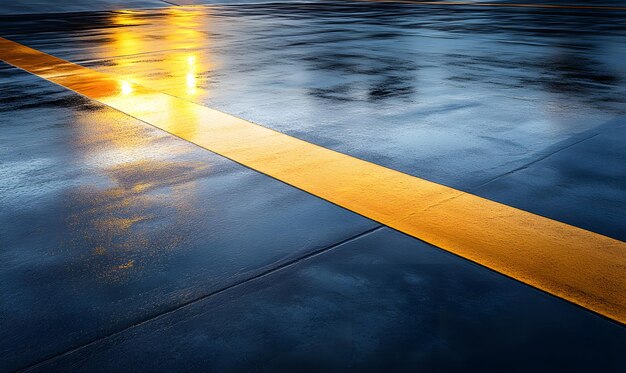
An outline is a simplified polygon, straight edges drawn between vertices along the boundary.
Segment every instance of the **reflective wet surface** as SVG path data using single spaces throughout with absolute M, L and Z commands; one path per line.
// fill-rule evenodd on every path
M 65 15 L 52 21 L 40 16 L 4 17 L 0 31 L 6 37 L 51 54 L 259 123 L 305 140 L 420 177 L 530 210 L 529 198 L 496 195 L 481 186 L 605 130 L 621 126 L 625 108 L 625 71 L 623 63 L 626 22 L 623 12 L 460 7 L 377 3 L 341 3 L 286 3 L 167 8 L 163 10 Z M 624 240 L 624 202 L 612 197 L 625 187 L 623 167 L 611 167 L 610 182 L 600 181 L 593 196 L 567 193 L 558 209 L 545 209 L 541 214 Z M 624 149 L 612 148 L 608 158 L 622 164 Z M 576 206 L 585 205 L 586 219 L 574 219 Z M 575 188 L 588 188 L 591 178 L 579 177 Z M 556 180 L 550 185 L 560 185 L 560 173 L 545 176 Z M 547 193 L 543 187 L 529 192 L 539 197 Z M 576 151 L 569 152 L 574 164 L 580 163 Z
M 626 344 L 625 328 L 385 228 L 270 275 L 197 302 L 193 301 L 374 228 L 377 224 L 214 155 L 127 116 L 16 69 L 2 65 L 0 106 L 0 223 L 2 314 L 0 349 L 3 371 L 28 366 L 96 341 L 78 352 L 47 362 L 40 368 L 106 368 L 147 370 L 181 365 L 230 369 L 291 367 L 299 361 L 320 368 L 422 367 L 432 370 L 473 366 L 496 370 L 503 361 L 516 361 L 521 371 L 539 367 L 618 370 L 625 364 L 618 347 Z M 329 148 L 622 240 L 626 239 L 626 116 L 626 12 L 592 10 L 453 7 L 367 2 L 261 3 L 179 7 L 140 1 L 121 8 L 166 6 L 160 9 L 54 14 L 52 7 L 35 14 L 9 7 L 0 18 L 0 36 L 118 77 L 132 89 L 132 82 L 229 113 Z M 116 4 L 74 9 L 72 1 L 62 12 L 120 9 Z M 132 325 L 176 309 L 168 316 L 128 329 Z
M 45 368 L 50 369 L 69 368 L 75 370 L 175 370 L 182 366 L 197 370 L 209 366 L 217 370 L 256 371 L 297 370 L 314 371 L 325 370 L 386 371 L 390 369 L 436 371 L 465 370 L 488 371 L 539 371 L 562 370 L 586 371 L 598 368 L 609 371 L 619 371 L 626 361 L 620 350 L 626 341 L 625 331 L 588 314 L 573 311 L 568 304 L 553 301 L 546 296 L 478 267 L 459 262 L 455 257 L 386 228 L 341 246 L 327 254 L 309 259 L 265 279 L 248 283 L 229 292 L 198 303 L 144 326 L 133 328 L 66 358 L 62 357 Z M 146 361 L 144 357 L 157 355 L 169 358 Z
M 2 126 L 1 178 L 2 204 L 0 223 L 2 267 L 0 274 L 2 327 L 0 334 L 3 367 L 8 370 L 18 368 L 89 342 L 268 270 L 376 227 L 374 223 L 267 177 L 249 170 L 140 122 L 13 68 L 3 68 L 1 80 L 10 101 L 18 100 L 16 107 L 0 111 Z

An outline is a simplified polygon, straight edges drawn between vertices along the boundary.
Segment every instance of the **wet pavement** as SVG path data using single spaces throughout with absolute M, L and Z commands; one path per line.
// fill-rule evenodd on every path
M 301 369 L 314 371 L 331 370 L 386 371 L 390 369 L 436 371 L 462 370 L 491 371 L 572 370 L 589 371 L 600 365 L 607 370 L 619 370 L 626 362 L 621 353 L 624 340 L 623 330 L 584 312 L 576 312 L 563 302 L 554 302 L 544 294 L 529 291 L 525 286 L 473 265 L 467 265 L 451 255 L 385 228 L 291 267 L 197 303 L 145 325 L 139 326 L 53 362 L 47 369 L 100 370 L 175 370 L 183 365 L 193 371 L 208 366 L 216 370 L 267 371 Z M 145 357 L 154 355 L 169 358 L 146 361 Z
M 621 370 L 625 362 L 620 352 L 626 344 L 626 328 L 556 298 L 384 227 L 378 224 L 215 155 L 128 116 L 7 65 L 2 65 L 0 180 L 1 307 L 0 358 L 4 371 L 36 365 L 43 370 L 152 370 L 170 368 L 267 369 L 295 367 L 373 369 L 388 367 L 440 370 L 472 366 L 482 370 L 579 369 Z M 69 0 L 30 15 L 12 5 L 0 7 L 0 35 L 61 58 L 255 122 L 306 141 L 621 240 L 626 240 L 626 67 L 626 13 L 601 10 L 488 8 L 345 2 L 294 2 L 175 7 L 148 1 L 94 4 L 79 9 Z M 98 10 L 166 7 L 146 10 L 92 12 Z
M 285 3 L 182 8 L 141 12 L 99 13 L 87 18 L 82 13 L 48 20 L 41 16 L 4 18 L 0 30 L 5 37 L 62 58 L 215 108 L 311 142 L 391 168 L 489 198 L 497 197 L 480 188 L 486 183 L 528 165 L 566 147 L 596 135 L 601 128 L 618 127 L 625 110 L 624 66 L 626 19 L 622 13 L 578 11 L 532 11 L 513 9 L 488 9 L 412 6 L 403 4 Z M 586 208 L 592 219 L 576 220 L 574 209 L 586 204 L 582 197 L 567 193 L 566 202 L 546 212 L 546 216 L 624 240 L 624 201 L 608 197 L 624 189 L 623 168 L 607 182 L 602 179 L 592 203 L 601 202 L 604 209 Z M 532 198 L 515 198 L 514 194 L 501 201 L 532 212 Z M 615 148 L 611 159 L 623 160 L 624 152 Z M 544 195 L 544 188 L 537 188 L 533 194 Z M 596 179 L 579 178 L 583 184 Z
M 244 168 L 112 110 L 88 101 L 73 93 L 15 69 L 3 69 L 2 84 L 22 106 L 2 112 L 3 137 L 13 145 L 3 146 L 1 235 L 3 240 L 3 268 L 0 273 L 3 297 L 2 346 L 12 352 L 1 359 L 11 367 L 19 367 L 122 329 L 233 284 L 376 227 L 374 223 L 274 180 Z

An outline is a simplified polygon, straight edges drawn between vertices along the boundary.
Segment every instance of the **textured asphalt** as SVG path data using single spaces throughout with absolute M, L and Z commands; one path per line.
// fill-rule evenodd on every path
M 139 121 L 13 67 L 2 64 L 0 108 L 0 269 L 0 358 L 2 371 L 34 366 L 42 370 L 161 370 L 165 369 L 270 370 L 294 368 L 367 370 L 385 368 L 438 370 L 473 367 L 482 370 L 623 370 L 626 330 L 622 326 L 375 223 L 173 137 Z M 21 3 L 0 6 L 0 36 L 89 67 L 250 120 L 310 142 L 621 240 L 626 240 L 626 101 L 625 37 L 626 12 L 506 9 L 336 2 L 234 4 L 179 8 L 157 1 L 95 2 L 88 5 L 63 0 L 25 11 Z M 107 11 L 122 8 L 151 8 L 133 11 Z

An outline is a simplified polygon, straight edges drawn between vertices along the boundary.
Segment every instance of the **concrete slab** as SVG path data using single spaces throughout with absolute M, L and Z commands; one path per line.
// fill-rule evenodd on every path
M 344 367 L 369 368 L 417 365 L 431 370 L 473 367 L 501 371 L 505 361 L 514 361 L 519 370 L 536 370 L 538 361 L 547 369 L 613 370 L 625 364 L 616 348 L 624 344 L 624 328 L 398 234 L 383 231 L 300 265 L 215 296 L 138 327 L 130 326 L 375 227 L 373 223 L 212 155 L 125 116 L 14 69 L 2 68 L 0 159 L 0 281 L 1 303 L 0 358 L 4 370 L 18 369 L 110 335 L 96 343 L 39 368 L 153 370 L 168 367 L 261 368 L 292 367 L 296 362 L 309 361 L 312 368 Z M 626 70 L 623 64 L 626 17 L 616 12 L 418 7 L 406 4 L 308 3 L 178 7 L 150 11 L 12 15 L 0 11 L 0 35 L 52 54 L 205 105 L 213 107 L 330 148 L 623 240 L 624 178 L 623 116 L 626 112 Z
M 0 140 L 0 264 L 0 320 L 0 358 L 3 370 L 14 370 L 77 347 L 245 279 L 375 227 L 375 223 L 262 175 L 251 171 L 140 122 L 19 70 L 2 66 L 0 78 L 3 89 Z
M 406 174 L 318 146 L 231 115 L 123 80 L 114 75 L 97 72 L 2 38 L 0 58 L 15 66 L 67 88 L 207 150 L 214 152 L 250 168 L 404 233 L 487 267 L 622 323 L 626 323 L 626 300 L 616 295 L 626 293 L 626 270 L 621 263 L 626 262 L 626 242 L 617 240 Z
M 541 11 L 410 6 L 406 4 L 321 3 L 261 4 L 177 8 L 173 10 L 95 15 L 66 23 L 48 22 L 41 18 L 7 19 L 0 28 L 4 36 L 58 56 L 248 119 L 299 138 L 426 179 L 471 192 L 483 184 L 602 131 L 623 123 L 614 119 L 626 114 L 626 71 L 620 61 L 626 51 L 621 41 L 626 35 L 626 17 L 617 12 Z M 623 205 L 625 196 L 615 194 L 610 185 L 618 175 L 607 169 L 607 178 L 588 180 L 599 186 L 592 196 L 571 195 L 564 204 L 544 204 L 540 214 L 620 238 L 621 225 L 598 207 L 606 204 Z M 527 185 L 534 193 L 548 196 L 564 179 Z M 516 206 L 534 212 L 534 204 L 520 197 Z M 485 196 L 504 202 L 513 200 L 494 193 Z M 574 217 L 581 208 L 593 219 L 581 219 Z M 611 147 L 619 160 L 626 150 Z M 513 197 L 518 192 L 510 187 L 506 192 Z
M 146 324 L 135 327 L 43 366 L 40 370 L 89 371 L 131 370 L 136 371 L 175 370 L 183 366 L 190 370 L 233 371 L 321 370 L 388 371 L 440 371 L 463 370 L 490 371 L 549 371 L 554 370 L 619 372 L 626 361 L 620 349 L 626 342 L 625 329 L 518 283 L 463 261 L 425 244 L 389 230 L 383 229 L 263 278 L 194 304 Z
M 626 118 L 619 118 L 606 124 L 607 129 L 603 129 L 582 138 L 580 142 L 566 148 L 561 145 L 554 147 L 554 154 L 496 179 L 477 189 L 476 194 L 514 206 L 552 217 L 560 221 L 567 221 L 576 226 L 583 226 L 591 230 L 626 242 L 626 199 L 624 195 L 626 187 L 626 147 L 623 142 L 626 137 Z

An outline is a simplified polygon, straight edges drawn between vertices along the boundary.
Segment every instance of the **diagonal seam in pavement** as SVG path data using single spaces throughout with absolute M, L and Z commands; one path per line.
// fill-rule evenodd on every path
M 325 247 L 308 253 L 304 255 L 282 263 L 274 267 L 266 269 L 250 277 L 241 279 L 226 286 L 177 305 L 169 309 L 128 326 L 127 326 L 74 348 L 65 351 L 43 359 L 19 370 L 24 371 L 30 371 L 44 366 L 50 362 L 62 357 L 76 352 L 102 341 L 116 336 L 128 330 L 139 327 L 148 323 L 162 318 L 179 310 L 189 307 L 194 304 L 227 291 L 244 285 L 250 282 L 262 279 L 274 273 L 291 267 L 301 262 L 323 254 L 341 246 L 367 236 L 385 227 L 380 225 Z
M 219 111 L 196 104 L 71 63 L 0 37 L 0 58 L 10 64 L 102 103 L 182 139 L 311 194 L 428 243 L 578 305 L 622 324 L 626 321 L 626 243 L 592 232 L 400 172 L 306 142 Z

